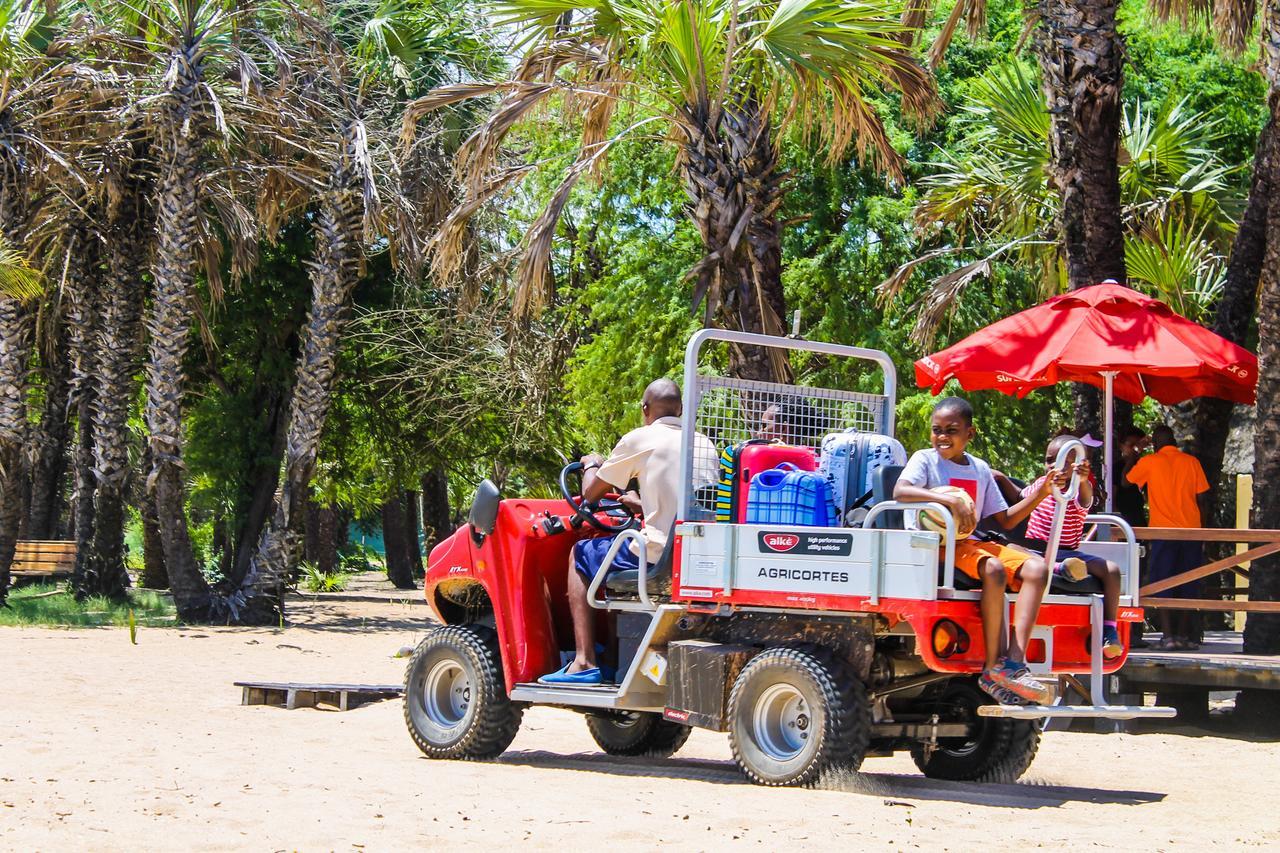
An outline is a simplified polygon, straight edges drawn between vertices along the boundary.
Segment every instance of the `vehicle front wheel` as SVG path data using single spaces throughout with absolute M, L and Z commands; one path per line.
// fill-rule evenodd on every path
M 524 707 L 510 702 L 507 696 L 496 638 L 492 630 L 484 626 L 455 625 L 434 629 L 417 647 L 407 667 L 405 684 L 404 715 L 411 737 L 424 754 L 432 758 L 483 760 L 496 757 L 508 747 L 518 731 Z
M 735 681 L 729 699 L 729 738 L 735 760 L 751 781 L 770 786 L 811 785 L 830 774 L 858 769 L 867 751 L 870 733 L 870 710 L 864 685 L 840 659 L 819 648 L 774 648 L 763 651 L 748 662 Z
M 945 683 L 941 690 L 925 703 L 923 710 L 937 714 L 942 722 L 961 722 L 973 724 L 975 730 L 967 737 L 939 739 L 936 746 L 920 742 L 911 745 L 911 755 L 918 768 L 928 777 L 956 781 L 1014 783 L 1029 767 L 1038 749 L 1040 730 L 1035 721 L 977 716 L 977 706 L 994 702 L 972 679 L 954 679 Z
M 674 754 L 685 743 L 691 732 L 690 727 L 666 720 L 659 714 L 651 712 L 612 712 L 587 715 L 588 729 L 598 746 L 607 754 L 621 756 L 643 756 L 665 758 Z

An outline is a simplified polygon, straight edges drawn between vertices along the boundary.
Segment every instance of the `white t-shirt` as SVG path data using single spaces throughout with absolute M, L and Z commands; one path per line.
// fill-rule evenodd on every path
M 679 510 L 681 478 L 681 418 L 669 415 L 631 431 L 621 438 L 606 461 L 597 472 L 598 476 L 621 492 L 633 478 L 638 481 L 644 522 L 641 532 L 647 542 L 647 557 L 650 567 L 660 558 Z M 716 465 L 717 454 L 710 440 L 700 433 L 695 433 L 693 489 L 716 483 L 718 476 Z
M 914 452 L 899 477 L 899 482 L 927 489 L 949 485 L 963 489 L 973 499 L 978 522 L 1009 507 L 996 484 L 989 465 L 985 461 L 965 453 L 961 458 L 970 464 L 962 464 L 944 459 L 934 448 Z M 915 512 L 909 512 L 908 526 L 915 528 Z

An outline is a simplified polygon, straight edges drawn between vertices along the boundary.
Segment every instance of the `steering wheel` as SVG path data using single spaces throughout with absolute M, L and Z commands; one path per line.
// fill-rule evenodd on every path
M 568 484 L 569 477 L 576 473 L 580 473 L 583 467 L 582 462 L 576 461 L 570 463 L 563 468 L 559 476 L 559 485 L 563 496 L 573 513 L 572 522 L 584 522 L 603 532 L 614 533 L 639 526 L 639 522 L 634 512 L 614 497 L 607 497 L 593 504 L 585 501 L 580 494 L 576 495 L 572 492 Z M 603 513 L 608 517 L 615 520 L 615 523 L 608 523 L 600 519 L 597 513 Z

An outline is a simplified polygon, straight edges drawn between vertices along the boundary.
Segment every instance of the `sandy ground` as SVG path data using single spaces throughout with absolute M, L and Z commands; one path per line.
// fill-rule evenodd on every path
M 421 638 L 429 616 L 425 606 L 373 591 L 336 602 L 300 603 L 290 612 L 299 625 L 285 630 L 146 628 L 131 646 L 127 630 L 0 629 L 0 848 L 17 850 L 326 849 L 491 848 L 518 842 L 565 849 L 647 848 L 670 843 L 685 849 L 1023 849 L 1034 846 L 1168 848 L 1280 846 L 1275 792 L 1280 785 L 1280 744 L 1202 736 L 1049 734 L 1023 783 L 1009 786 L 962 785 L 925 780 L 905 755 L 867 761 L 862 776 L 828 790 L 770 790 L 745 784 L 731 761 L 726 736 L 697 730 L 676 758 L 664 761 L 611 759 L 597 752 L 579 716 L 563 711 L 532 709 L 511 749 L 495 764 L 433 762 L 421 757 L 405 731 L 399 699 L 347 712 L 240 705 L 235 679 L 399 683 L 405 663 L 391 655 Z

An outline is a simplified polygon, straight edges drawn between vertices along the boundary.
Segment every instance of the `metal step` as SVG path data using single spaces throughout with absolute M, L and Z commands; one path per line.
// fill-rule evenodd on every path
M 615 707 L 619 689 L 618 684 L 584 685 L 555 685 L 530 682 L 516 684 L 511 691 L 510 699 L 514 701 L 531 702 L 539 704 L 559 704 L 576 706 L 610 708 Z
M 1099 718 L 1125 720 L 1144 718 L 1172 718 L 1176 716 L 1176 711 L 1173 707 L 1161 706 L 1091 705 L 997 705 L 991 704 L 978 706 L 977 712 L 979 716 L 1014 719 L 1073 718 Z

